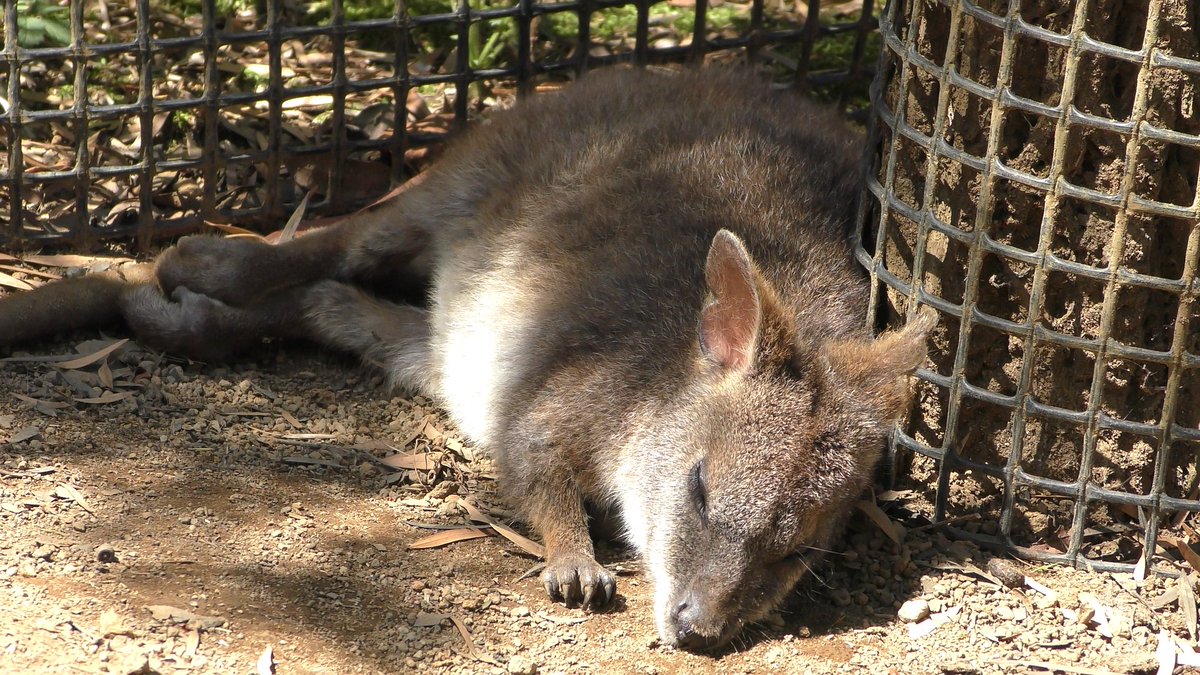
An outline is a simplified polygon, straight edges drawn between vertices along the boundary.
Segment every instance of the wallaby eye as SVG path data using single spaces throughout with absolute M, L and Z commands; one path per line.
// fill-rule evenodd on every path
M 700 517 L 702 522 L 707 521 L 707 510 L 708 506 L 707 501 L 708 496 L 706 487 L 703 478 L 703 461 L 701 460 L 694 465 L 690 473 L 689 480 L 689 490 L 694 504 Z

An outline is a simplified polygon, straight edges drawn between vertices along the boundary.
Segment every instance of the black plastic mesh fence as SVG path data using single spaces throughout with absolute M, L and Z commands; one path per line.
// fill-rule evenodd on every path
M 885 321 L 931 305 L 942 319 L 912 415 L 896 432 L 891 454 L 896 475 L 937 487 L 932 516 L 964 535 L 1036 558 L 1125 571 L 1170 553 L 1194 536 L 1188 515 L 1199 509 L 1200 335 L 1196 329 L 1200 232 L 1200 45 L 1195 4 L 1186 0 L 1090 0 L 1068 3 L 992 0 L 909 0 L 890 4 L 880 22 L 885 46 L 873 133 L 879 142 L 858 255 L 876 281 L 871 321 Z
M 73 0 L 65 10 L 55 0 L 5 0 L 0 70 L 0 244 L 8 248 L 53 243 L 87 249 L 104 239 L 136 237 L 141 244 L 197 229 L 204 221 L 277 227 L 307 191 L 316 190 L 312 207 L 326 214 L 343 212 L 370 201 L 407 177 L 429 144 L 465 121 L 480 106 L 602 64 L 698 60 L 743 52 L 773 66 L 780 78 L 849 103 L 869 82 L 877 57 L 876 10 L 872 0 L 841 1 L 713 0 L 566 0 L 558 3 L 529 0 L 312 0 L 127 0 L 96 3 Z

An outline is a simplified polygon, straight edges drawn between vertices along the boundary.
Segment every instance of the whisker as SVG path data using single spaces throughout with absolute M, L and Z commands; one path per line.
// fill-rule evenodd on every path
M 797 548 L 815 551 L 831 555 L 845 556 L 844 552 L 827 549 L 809 545 L 801 545 Z
M 829 589 L 829 585 L 826 580 L 816 573 L 816 572 L 807 562 L 804 557 L 800 557 L 799 559 L 801 563 L 805 568 L 810 576 L 823 586 Z

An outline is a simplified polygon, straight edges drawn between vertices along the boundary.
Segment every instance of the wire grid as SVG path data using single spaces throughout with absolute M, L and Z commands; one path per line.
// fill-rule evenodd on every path
M 0 160 L 0 246 L 21 247 L 51 243 L 87 249 L 103 239 L 135 237 L 143 248 L 152 241 L 198 229 L 204 221 L 231 222 L 276 221 L 286 217 L 299 196 L 280 189 L 287 178 L 269 170 L 264 201 L 256 207 L 233 209 L 222 206 L 219 193 L 237 188 L 223 183 L 225 172 L 236 166 L 284 167 L 291 156 L 326 153 L 332 157 L 324 200 L 310 205 L 331 214 L 352 208 L 344 191 L 345 160 L 375 150 L 390 153 L 392 183 L 403 181 L 405 151 L 437 140 L 407 127 L 405 105 L 393 105 L 388 137 L 375 140 L 352 139 L 346 129 L 351 113 L 347 97 L 375 91 L 404 102 L 413 88 L 447 83 L 454 86 L 453 113 L 458 127 L 468 118 L 468 86 L 483 80 L 515 80 L 520 94 L 529 93 L 540 77 L 564 71 L 576 73 L 619 60 L 642 64 L 667 61 L 696 61 L 713 52 L 743 50 L 752 56 L 775 45 L 800 44 L 799 60 L 783 59 L 793 69 L 798 86 L 842 87 L 870 80 L 876 55 L 867 53 L 868 36 L 877 28 L 873 0 L 864 1 L 860 15 L 844 22 L 820 22 L 821 1 L 807 0 L 808 20 L 800 25 L 784 25 L 764 12 L 764 0 L 753 0 L 747 29 L 732 37 L 710 36 L 709 0 L 695 0 L 691 44 L 658 46 L 650 40 L 650 0 L 569 0 L 551 3 L 513 0 L 511 6 L 479 10 L 466 0 L 459 0 L 451 13 L 416 16 L 408 11 L 406 0 L 397 0 L 391 17 L 375 20 L 347 21 L 344 0 L 331 0 L 331 19 L 320 26 L 284 26 L 279 0 L 267 0 L 263 29 L 219 29 L 216 0 L 201 0 L 204 27 L 198 35 L 164 38 L 152 34 L 151 0 L 135 0 L 137 28 L 134 41 L 109 44 L 84 43 L 84 1 L 70 2 L 71 45 L 61 48 L 24 49 L 19 47 L 16 0 L 4 0 L 3 48 L 0 52 L 0 92 L 8 102 L 0 110 Z M 137 100 L 128 104 L 96 105 L 80 94 L 67 110 L 40 110 L 30 106 L 17 74 L 34 63 L 60 63 L 74 72 L 74 91 L 86 92 L 91 70 L 102 67 L 103 58 L 132 53 L 137 55 Z M 307 40 L 326 35 L 331 46 L 333 80 L 312 86 L 288 86 L 280 53 L 289 40 Z M 515 22 L 517 58 L 513 67 L 476 69 L 468 61 L 471 28 L 500 21 Z M 194 99 L 156 96 L 154 56 L 165 52 L 190 54 L 202 62 L 203 93 Z M 266 45 L 267 85 L 261 92 L 222 91 L 221 49 L 247 45 Z M 56 123 L 75 129 L 76 145 L 73 166 L 65 170 L 30 170 L 22 151 L 39 129 Z M 330 139 L 305 145 L 286 135 L 284 111 L 290 100 L 317 95 L 331 95 Z M 88 155 L 87 136 L 110 119 L 137 118 L 140 124 L 140 154 L 136 161 L 113 162 Z M 231 107 L 265 105 L 268 124 L 262 149 L 231 150 L 219 144 L 220 115 Z M 147 189 L 162 172 L 193 172 L 203 189 L 198 208 L 178 217 L 156 218 L 155 189 Z M 203 122 L 203 147 L 184 157 L 168 156 L 153 140 L 155 116 L 178 111 L 193 114 Z M 390 74 L 370 81 L 355 81 L 346 75 L 347 41 L 366 34 L 391 36 Z M 631 53 L 593 56 L 592 18 L 611 9 L 636 8 L 636 41 Z M 560 13 L 578 16 L 578 42 L 572 54 L 559 58 L 541 58 L 532 50 L 535 21 Z M 452 30 L 457 54 L 445 73 L 419 73 L 409 52 L 411 34 L 424 30 Z M 137 201 L 135 222 L 104 223 L 96 214 L 95 181 L 107 178 L 132 186 Z M 851 33 L 855 42 L 849 61 L 833 71 L 809 72 L 812 50 L 822 40 Z M 74 208 L 52 223 L 40 222 L 26 206 L 31 197 L 48 188 L 73 191 Z
M 1194 488 L 1187 494 L 1170 494 L 1169 469 L 1194 460 L 1197 427 L 1179 422 L 1184 378 L 1195 378 L 1200 356 L 1187 348 L 1198 285 L 1196 276 L 1200 237 L 1200 193 L 1184 205 L 1142 196 L 1135 189 L 1136 170 L 1171 148 L 1200 148 L 1200 137 L 1152 124 L 1151 79 L 1167 70 L 1188 78 L 1200 74 L 1195 48 L 1185 55 L 1172 54 L 1161 42 L 1165 0 L 1151 0 L 1147 5 L 1144 35 L 1136 49 L 1098 41 L 1085 32 L 1089 2 L 1076 3 L 1067 33 L 1054 32 L 1024 19 L 1022 2 L 1000 0 L 991 11 L 970 0 L 891 2 L 880 22 L 885 48 L 874 96 L 873 138 L 880 142 L 861 215 L 857 256 L 874 281 L 868 319 L 874 326 L 886 321 L 890 306 L 911 318 L 921 304 L 937 309 L 949 334 L 943 359 L 951 369 L 919 369 L 917 379 L 945 401 L 941 440 L 915 437 L 913 419 L 896 428 L 890 451 L 894 467 L 904 458 L 927 457 L 937 466 L 933 521 L 944 522 L 958 535 L 1005 548 L 1027 558 L 1068 563 L 1108 571 L 1133 571 L 1152 558 L 1168 518 L 1200 510 Z M 1109 208 L 1114 214 L 1106 265 L 1083 264 L 1057 254 L 1052 246 L 1065 202 Z M 1167 372 L 1158 420 L 1128 420 L 1105 409 L 1103 399 L 1112 364 L 1121 361 Z M 1090 130 L 1110 131 L 1125 142 L 1119 188 L 1111 193 L 1072 182 L 1064 157 L 1070 139 Z M 1128 115 L 1105 116 L 1075 106 L 1081 59 L 1099 59 L 1136 68 L 1136 88 Z M 1038 353 L 1064 349 L 1092 356 L 1091 386 L 1077 410 L 1039 399 L 1031 387 Z M 1160 293 L 1177 303 L 1169 328 L 1169 349 L 1150 348 L 1133 340 L 1117 340 L 1118 296 L 1122 293 Z M 1098 479 L 1098 439 L 1118 432 L 1152 443 L 1152 483 L 1141 491 Z M 1072 279 L 1104 290 L 1098 332 L 1089 336 L 1056 330 L 1046 322 L 1047 297 L 1062 279 Z M 1167 227 L 1169 223 L 1186 231 L 1186 247 L 1178 277 L 1161 276 L 1121 264 L 1138 227 Z M 1018 41 L 1037 41 L 1065 51 L 1061 95 L 1052 105 L 1015 94 L 1015 79 L 1030 65 L 1016 60 Z M 1043 175 L 1015 168 L 1000 157 L 1006 120 L 1033 115 L 1053 124 L 1052 160 Z M 1011 393 L 968 381 L 971 339 L 983 329 L 997 331 L 1020 348 L 1021 360 L 1010 360 L 1015 387 Z M 1098 508 L 1107 504 L 1139 519 L 1141 549 L 1115 560 L 1090 557 L 1083 549 Z M 1001 317 L 979 308 L 987 256 L 1033 272 L 1020 283 L 1028 297 L 1026 310 Z M 1038 470 L 1037 447 L 1031 447 L 1026 428 L 1032 425 L 1058 425 L 1082 434 L 1076 475 L 1049 477 Z M 1032 250 L 993 239 L 998 192 L 1016 188 L 1042 201 L 1040 221 L 1023 224 L 1038 236 Z M 953 484 L 969 474 L 998 487 L 998 520 L 992 528 L 966 530 L 958 525 L 972 516 L 952 512 Z M 1030 493 L 1069 502 L 1070 530 L 1060 529 L 1060 545 L 1054 548 L 1020 533 L 1013 523 L 1027 513 Z M 978 156 L 952 144 L 951 97 L 960 91 L 990 104 L 990 115 L 981 120 L 987 151 Z M 966 248 L 961 300 L 928 288 L 925 271 L 931 241 L 952 242 Z M 934 202 L 938 174 L 951 166 L 974 178 L 975 216 L 967 227 L 957 226 Z M 963 410 L 980 404 L 1006 410 L 1008 448 L 996 448 L 991 462 L 971 458 L 973 417 Z M 994 31 L 1002 45 L 989 77 L 979 77 L 978 63 L 961 68 L 958 44 L 967 30 Z M 910 94 L 935 79 L 937 95 L 931 130 L 910 125 Z M 944 53 L 921 46 L 917 33 L 934 11 L 949 21 Z M 885 252 L 903 220 L 915 224 L 916 236 L 904 238 L 911 253 L 901 266 Z M 921 203 L 914 206 L 896 195 L 906 180 L 920 188 Z M 904 171 L 903 152 L 919 146 L 916 182 Z M 1196 176 L 1185 176 L 1195 189 Z

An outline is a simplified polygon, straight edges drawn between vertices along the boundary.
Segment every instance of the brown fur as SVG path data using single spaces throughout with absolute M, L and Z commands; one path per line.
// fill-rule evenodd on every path
M 922 361 L 930 318 L 873 341 L 864 329 L 866 282 L 850 256 L 850 215 L 859 191 L 858 142 L 832 113 L 762 87 L 746 71 L 701 70 L 672 76 L 631 70 L 593 73 L 561 94 L 537 97 L 465 135 L 420 185 L 342 225 L 276 247 L 240 240 L 189 237 L 163 255 L 156 268 L 160 287 L 146 285 L 124 296 L 123 313 L 141 337 L 166 348 L 194 351 L 217 344 L 240 348 L 266 335 L 305 337 L 357 353 L 386 369 L 396 383 L 438 396 L 463 429 L 495 453 L 505 489 L 547 543 L 547 592 L 569 604 L 599 607 L 612 600 L 616 579 L 594 560 L 585 507 L 589 503 L 615 511 L 655 581 L 657 626 L 664 641 L 690 648 L 719 646 L 774 606 L 836 535 L 852 504 L 866 487 L 891 422 L 905 405 L 908 374 Z M 393 303 L 364 289 L 430 285 L 429 309 Z

